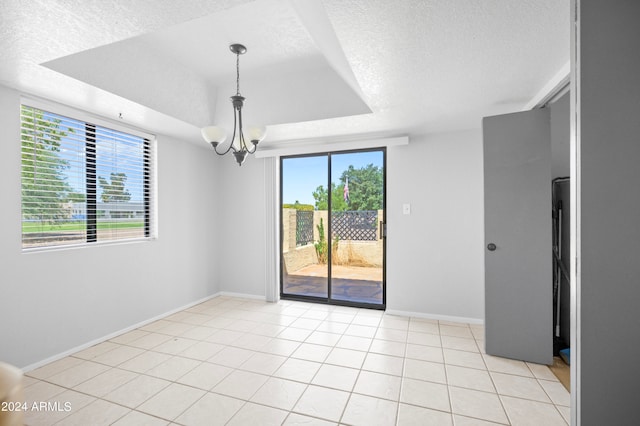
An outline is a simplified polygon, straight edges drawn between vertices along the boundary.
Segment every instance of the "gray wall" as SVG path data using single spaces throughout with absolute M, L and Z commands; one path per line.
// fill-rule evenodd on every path
M 581 219 L 577 229 L 579 270 L 578 298 L 580 338 L 573 372 L 579 371 L 576 390 L 579 400 L 579 419 L 582 425 L 621 425 L 640 424 L 638 405 L 640 398 L 638 361 L 640 357 L 640 224 L 640 86 L 637 79 L 640 74 L 640 2 L 618 0 L 605 2 L 598 0 L 578 0 L 579 31 L 577 37 L 579 67 L 577 76 L 578 139 L 577 175 L 579 200 L 577 213 Z
M 0 174 L 2 205 L 0 215 L 0 360 L 24 367 L 57 355 L 73 348 L 210 295 L 219 291 L 215 278 L 216 239 L 217 229 L 215 196 L 218 173 L 212 165 L 214 160 L 206 148 L 158 136 L 158 201 L 159 237 L 156 241 L 59 250 L 24 254 L 21 250 L 20 135 L 19 124 L 20 94 L 0 85 Z
M 551 167 L 552 179 L 559 177 L 566 177 L 570 175 L 570 94 L 567 92 L 557 100 L 549 105 L 550 110 L 551 132 Z

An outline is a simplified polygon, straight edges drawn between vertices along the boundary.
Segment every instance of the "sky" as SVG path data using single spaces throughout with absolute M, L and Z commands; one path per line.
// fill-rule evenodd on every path
M 327 189 L 328 173 L 328 159 L 326 155 L 305 157 L 284 158 L 282 162 L 282 204 L 293 204 L 296 200 L 303 204 L 315 205 L 315 201 L 312 194 L 318 186 L 322 185 Z M 369 151 L 367 152 L 355 152 L 342 154 L 338 153 L 331 154 L 332 180 L 337 184 L 343 172 L 351 164 L 357 169 L 371 164 L 383 168 L 383 151 Z

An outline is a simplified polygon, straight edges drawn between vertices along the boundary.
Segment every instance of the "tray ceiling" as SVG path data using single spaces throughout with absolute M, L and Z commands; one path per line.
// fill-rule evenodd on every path
M 46 98 L 108 117 L 117 118 L 136 126 L 200 144 L 199 127 L 210 123 L 230 127 L 231 106 L 228 98 L 235 93 L 235 56 L 228 51 L 228 45 L 238 41 L 248 46 L 248 53 L 240 58 L 241 92 L 246 98 L 246 121 L 270 125 L 267 143 L 294 140 L 353 137 L 362 134 L 388 136 L 461 130 L 479 127 L 482 116 L 521 110 L 562 70 L 566 70 L 569 59 L 569 2 L 553 0 L 497 0 L 492 2 L 425 0 L 236 0 L 76 1 L 54 2 L 45 0 L 13 1 L 0 2 L 0 83 L 34 96 Z

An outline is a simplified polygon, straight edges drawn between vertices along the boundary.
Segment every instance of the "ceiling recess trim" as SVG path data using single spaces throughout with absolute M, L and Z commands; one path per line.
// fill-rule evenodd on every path
M 522 111 L 540 108 L 557 98 L 569 85 L 570 81 L 570 62 L 567 62 L 547 83 L 523 108 Z
M 285 144 L 278 144 L 278 146 L 273 148 L 262 147 L 253 155 L 257 158 L 265 158 L 289 155 L 300 155 L 327 152 L 352 150 L 361 149 L 409 145 L 409 136 L 402 136 L 400 137 L 373 139 L 363 139 L 348 141 L 342 141 L 330 142 L 324 141 L 302 142 L 297 141 L 286 144 L 289 146 L 282 146 Z

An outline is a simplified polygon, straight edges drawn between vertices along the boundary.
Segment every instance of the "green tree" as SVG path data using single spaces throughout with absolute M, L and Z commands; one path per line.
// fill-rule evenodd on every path
M 357 169 L 352 164 L 341 175 L 339 184 L 331 182 L 331 191 L 332 211 L 338 211 L 377 210 L 382 209 L 383 199 L 383 173 L 380 167 L 371 164 Z M 328 210 L 328 198 L 327 189 L 321 184 L 312 194 L 315 200 L 315 206 L 317 210 Z M 349 204 L 344 201 L 344 187 L 348 177 L 349 195 Z
M 332 197 L 331 199 L 332 203 L 331 207 L 333 211 L 341 211 L 348 210 L 349 207 L 343 198 L 344 183 L 336 187 L 336 185 L 333 181 L 331 184 Z M 328 210 L 328 198 L 327 189 L 321 184 L 312 194 L 315 200 L 315 206 L 316 210 Z
M 348 205 L 348 210 L 356 211 L 359 210 L 377 210 L 382 209 L 383 201 L 383 173 L 380 167 L 370 164 L 366 166 L 356 169 L 351 165 L 341 175 L 340 180 L 342 185 L 338 187 L 343 189 L 348 176 L 349 195 L 350 201 Z M 338 194 L 343 198 L 343 192 L 341 189 Z
M 75 131 L 71 128 L 60 128 L 62 120 L 51 114 L 29 107 L 21 106 L 22 120 L 21 142 L 22 148 L 22 180 L 21 184 L 22 196 L 22 208 L 23 218 L 50 223 L 67 218 L 69 213 L 64 204 L 67 200 L 67 194 L 71 192 L 65 172 L 69 167 L 69 162 L 61 157 L 61 140 L 70 133 Z
M 67 195 L 67 200 L 74 203 L 82 203 L 86 201 L 86 195 L 82 193 L 72 192 Z
M 121 172 L 112 172 L 110 175 L 110 181 L 108 181 L 102 177 L 98 177 L 100 187 L 102 188 L 101 200 L 105 203 L 125 202 L 130 201 L 131 195 L 125 186 L 127 178 L 126 174 Z

